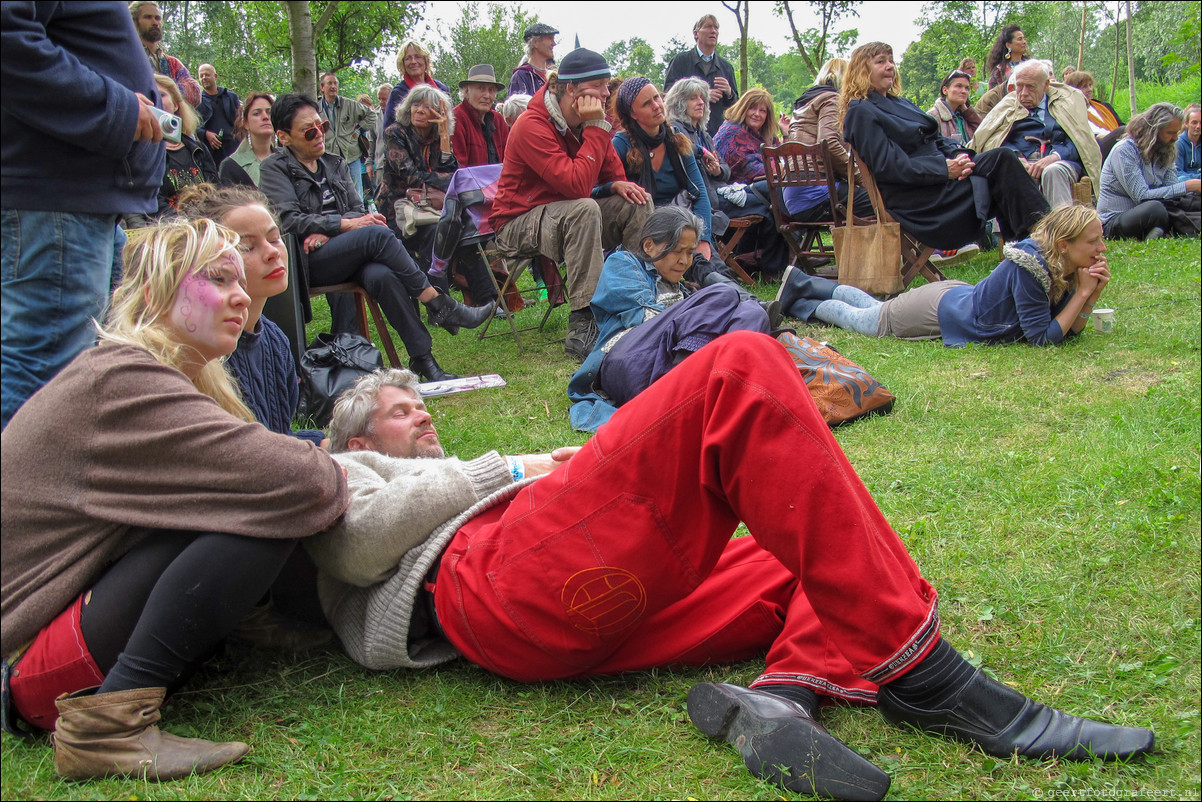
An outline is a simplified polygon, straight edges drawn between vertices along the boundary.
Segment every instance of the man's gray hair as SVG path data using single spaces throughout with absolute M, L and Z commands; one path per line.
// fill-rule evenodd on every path
M 650 261 L 655 261 L 678 246 L 685 229 L 692 229 L 699 239 L 703 236 L 705 229 L 701 218 L 686 208 L 672 205 L 655 208 L 642 229 L 640 239 L 640 251 L 644 240 L 651 239 L 655 246 L 657 253 L 649 254 L 643 251 L 641 257 Z
M 709 85 L 703 79 L 696 77 L 689 77 L 678 81 L 670 88 L 664 98 L 668 123 L 682 123 L 692 127 L 692 122 L 688 115 L 687 106 L 695 97 L 700 96 L 705 99 L 705 111 L 699 126 L 700 131 L 707 129 L 710 116 Z
M 1160 168 L 1165 168 L 1177 158 L 1176 140 L 1165 143 L 1159 141 L 1160 134 L 1173 120 L 1184 121 L 1186 115 L 1179 107 L 1170 102 L 1158 102 L 1130 120 L 1127 127 L 1127 136 L 1133 139 L 1143 160 Z
M 526 109 L 531 99 L 530 95 L 518 93 L 508 96 L 505 100 L 502 107 L 502 115 L 505 119 L 507 124 L 512 127 L 516 120 Z
M 385 386 L 409 390 L 421 401 L 419 386 L 420 378 L 413 372 L 403 369 L 388 369 L 374 372 L 359 379 L 354 386 L 343 393 L 335 404 L 328 432 L 331 453 L 347 452 L 349 440 L 356 437 L 371 436 L 374 425 L 374 416 L 380 393 Z
M 1021 76 L 1038 71 L 1046 81 L 1052 77 L 1052 69 L 1050 63 L 1040 59 L 1029 59 L 1023 61 L 1013 69 L 1013 74 L 1016 79 Z
M 442 103 L 446 103 L 445 108 L 449 118 L 448 123 L 453 132 L 453 117 L 451 113 L 454 103 L 448 94 L 434 86 L 427 84 L 420 84 L 410 89 L 396 111 L 396 121 L 404 127 L 412 125 L 412 117 L 411 110 L 414 105 L 421 104 L 436 111 L 440 111 Z

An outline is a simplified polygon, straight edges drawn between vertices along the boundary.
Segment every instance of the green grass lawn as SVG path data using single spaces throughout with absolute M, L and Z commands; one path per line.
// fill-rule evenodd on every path
M 1198 242 L 1113 243 L 1109 256 L 1114 278 L 1103 301 L 1117 310 L 1114 334 L 1086 333 L 1061 348 L 983 347 L 949 350 L 936 343 L 877 340 L 818 326 L 798 330 L 829 341 L 885 383 L 898 397 L 894 413 L 839 429 L 835 435 L 929 580 L 939 589 L 945 638 L 1007 683 L 1070 712 L 1156 729 L 1158 753 L 1127 765 L 995 760 L 963 745 L 893 728 L 871 709 L 829 708 L 823 715 L 830 730 L 894 776 L 889 798 L 1066 799 L 1196 799 L 1200 796 L 1199 688 L 1200 420 L 1200 251 Z M 210 666 L 165 710 L 164 725 L 177 734 L 248 741 L 255 748 L 242 764 L 194 779 L 159 785 L 117 780 L 80 784 L 57 782 L 49 747 L 3 736 L 1 795 L 6 799 L 364 798 L 383 799 L 778 799 L 790 796 L 749 776 L 733 748 L 701 737 L 685 715 L 686 692 L 697 681 L 749 682 L 759 674 L 761 662 L 540 685 L 514 684 L 462 663 L 423 673 L 372 673 L 333 651 L 302 657 L 228 654 Z M 448 452 L 470 457 L 493 447 L 505 453 L 541 451 L 586 440 L 568 427 L 565 386 L 576 365 L 561 352 L 568 311 L 555 310 L 545 332 L 526 333 L 524 354 L 509 340 L 434 332 L 436 357 L 452 373 L 501 373 L 509 386 L 432 400 L 430 406 Z M 985 254 L 950 273 L 974 282 L 991 270 L 997 254 Z M 523 322 L 538 322 L 543 305 L 521 312 Z

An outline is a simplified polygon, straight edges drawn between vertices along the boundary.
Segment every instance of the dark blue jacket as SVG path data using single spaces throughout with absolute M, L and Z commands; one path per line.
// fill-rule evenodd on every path
M 1004 251 L 1006 258 L 979 284 L 954 287 L 942 296 L 937 311 L 942 339 L 946 346 L 957 347 L 970 343 L 1000 344 L 1022 341 L 1038 346 L 1057 345 L 1067 336 L 1055 318 L 1063 310 L 1072 294 L 1068 291 L 1054 303 L 1050 299 L 1051 273 L 1038 246 L 1033 240 L 1027 239 L 1007 246 Z
M 299 389 L 294 360 L 287 337 L 277 325 L 265 317 L 261 317 L 255 331 L 241 333 L 236 350 L 227 358 L 226 366 L 241 390 L 243 400 L 261 424 L 277 434 L 291 435 L 320 445 L 325 433 L 315 430 L 292 431 L 291 425 L 299 399 Z
M 158 97 L 154 77 L 126 5 L 119 2 L 4 2 L 0 6 L 0 161 L 0 205 L 6 208 L 95 214 L 154 213 L 165 166 L 164 145 L 133 141 L 138 119 L 138 91 L 154 101 Z
M 1176 165 L 1179 180 L 1196 179 L 1202 177 L 1202 147 L 1189 139 L 1187 131 L 1183 130 L 1176 143 L 1177 151 Z

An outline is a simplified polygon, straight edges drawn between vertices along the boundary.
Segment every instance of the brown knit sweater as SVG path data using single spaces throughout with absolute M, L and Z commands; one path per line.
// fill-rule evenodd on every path
M 327 454 L 310 443 L 271 432 L 259 424 L 239 421 L 197 390 L 181 372 L 164 366 L 142 348 L 106 344 L 84 352 L 20 408 L 2 434 L 0 488 L 0 651 L 8 656 L 27 642 L 144 535 L 137 527 L 211 531 L 266 538 L 302 538 L 327 528 L 341 516 L 349 499 L 344 473 Z

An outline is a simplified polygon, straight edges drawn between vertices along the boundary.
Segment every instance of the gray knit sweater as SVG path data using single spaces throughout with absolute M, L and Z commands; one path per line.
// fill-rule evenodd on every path
M 377 670 L 426 667 L 453 660 L 459 654 L 441 637 L 410 641 L 410 624 L 427 572 L 461 526 L 484 510 L 510 499 L 525 482 L 514 483 L 507 463 L 495 450 L 469 462 L 456 459 L 408 459 L 361 451 L 334 455 L 347 471 L 352 503 L 342 521 L 332 529 L 304 541 L 320 570 L 318 585 L 323 610 L 349 655 L 362 666 Z

